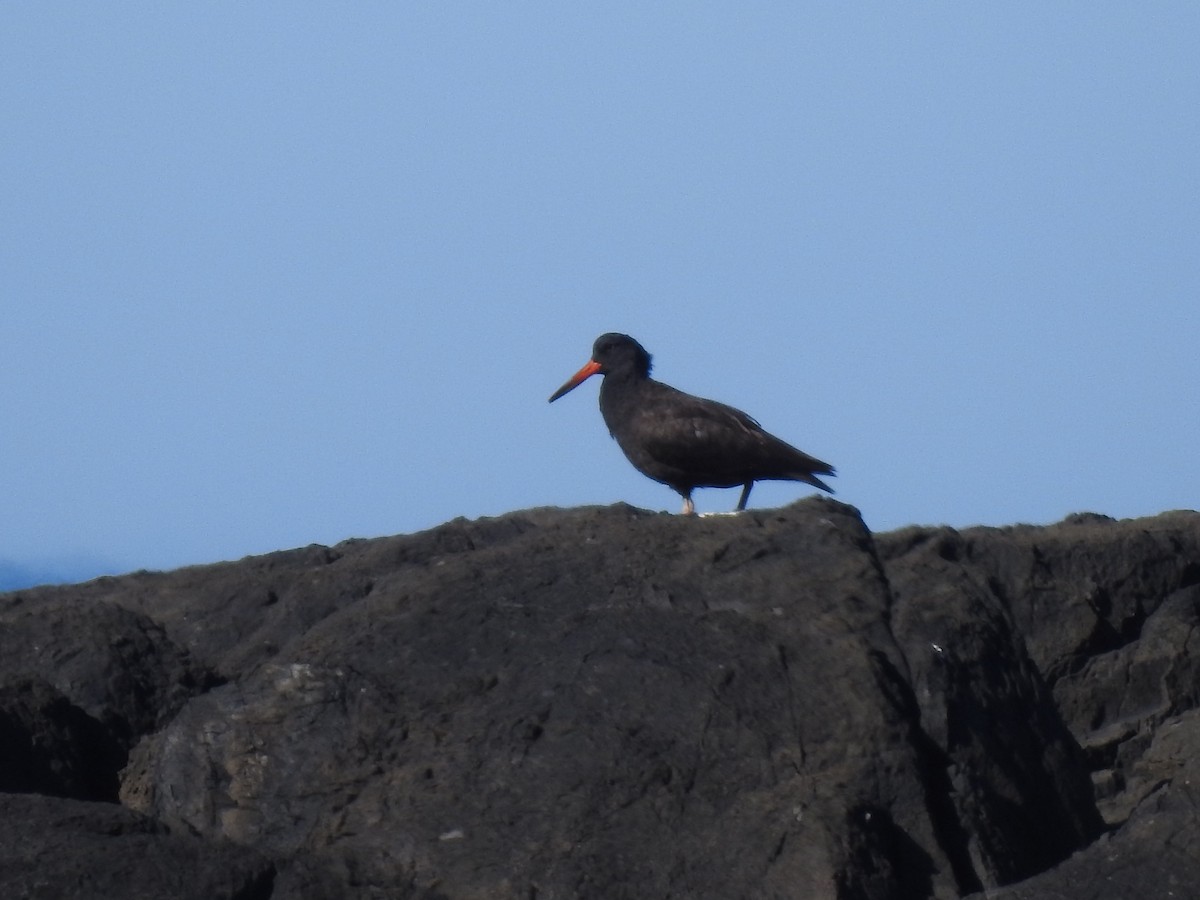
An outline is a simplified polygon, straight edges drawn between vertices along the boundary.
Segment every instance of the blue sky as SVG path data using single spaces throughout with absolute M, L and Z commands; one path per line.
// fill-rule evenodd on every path
M 770 431 L 839 467 L 838 498 L 858 506 L 871 527 L 1049 522 L 1083 509 L 1125 518 L 1198 505 L 1197 335 L 1200 331 L 1200 6 L 1192 4 L 605 4 L 9 4 L 0 15 L 0 201 L 0 423 L 0 564 L 79 575 L 206 562 L 317 542 L 396 533 L 533 506 L 618 502 L 677 511 L 678 496 L 634 472 L 608 437 L 595 405 L 596 379 L 550 407 L 546 397 L 586 360 L 595 336 L 610 329 L 632 333 L 655 355 L 656 375 L 679 388 L 745 408 Z M 802 485 L 759 485 L 751 505 L 781 505 L 806 493 Z M 737 491 L 699 491 L 700 511 L 732 509 Z

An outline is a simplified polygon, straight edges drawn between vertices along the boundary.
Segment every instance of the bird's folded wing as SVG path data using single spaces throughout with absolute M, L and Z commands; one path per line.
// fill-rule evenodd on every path
M 638 430 L 641 435 L 645 452 L 663 464 L 718 476 L 723 476 L 750 463 L 764 451 L 770 438 L 751 417 L 731 407 L 711 401 L 685 402 L 676 397 L 668 415 L 664 415 L 651 404 L 638 411 L 642 421 Z

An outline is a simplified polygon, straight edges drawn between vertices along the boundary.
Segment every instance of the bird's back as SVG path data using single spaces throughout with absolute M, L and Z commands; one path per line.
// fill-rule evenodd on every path
M 633 465 L 649 477 L 681 490 L 696 487 L 731 487 L 752 481 L 774 479 L 807 481 L 828 490 L 812 473 L 832 474 L 832 467 L 764 431 L 752 417 L 728 405 L 688 394 L 649 378 L 633 383 L 605 382 L 601 390 L 601 410 L 609 430 Z

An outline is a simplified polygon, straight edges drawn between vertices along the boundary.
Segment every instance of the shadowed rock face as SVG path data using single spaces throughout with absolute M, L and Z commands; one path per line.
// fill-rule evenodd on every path
M 1200 745 L 1193 646 L 1200 607 L 1200 514 L 1179 512 L 1125 523 L 1084 515 L 1047 528 L 909 529 L 872 537 L 853 508 L 815 497 L 782 509 L 695 520 L 619 507 L 535 510 L 398 537 L 310 548 L 230 563 L 0 596 L 0 751 L 15 760 L 0 799 L 34 810 L 0 817 L 0 829 L 21 829 L 21 846 L 0 837 L 0 893 L 30 897 L 35 876 L 47 896 L 97 896 L 134 847 L 167 860 L 157 896 L 511 898 L 952 898 L 987 890 L 990 897 L 1110 897 L 1120 878 L 1148 893 L 1160 885 L 1200 883 L 1194 764 Z M 59 878 L 53 860 L 74 860 Z

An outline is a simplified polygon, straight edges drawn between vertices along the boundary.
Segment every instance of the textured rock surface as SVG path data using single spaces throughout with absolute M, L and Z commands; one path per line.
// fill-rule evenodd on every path
M 4 822 L 4 839 L 0 843 L 0 896 L 33 900 L 61 900 L 68 897 L 134 900 L 263 900 L 272 896 L 275 871 L 272 864 L 253 850 L 191 836 L 170 834 L 166 828 L 115 804 L 93 803 L 28 794 L 0 794 L 0 821 Z
M 693 520 L 620 507 L 526 511 L 407 536 L 296 550 L 232 563 L 0 595 L 0 745 L 10 793 L 0 830 L 20 829 L 19 860 L 67 859 L 67 864 L 0 865 L 5 896 L 91 896 L 81 879 L 143 878 L 134 896 L 517 898 L 631 897 L 889 898 L 1149 896 L 1200 883 L 1200 832 L 1193 789 L 1200 734 L 1194 647 L 1200 604 L 1200 514 L 1179 512 L 1127 523 L 1083 515 L 1046 528 L 909 529 L 872 537 L 852 508 L 816 497 L 783 509 Z M 178 861 L 131 870 L 140 854 Z

